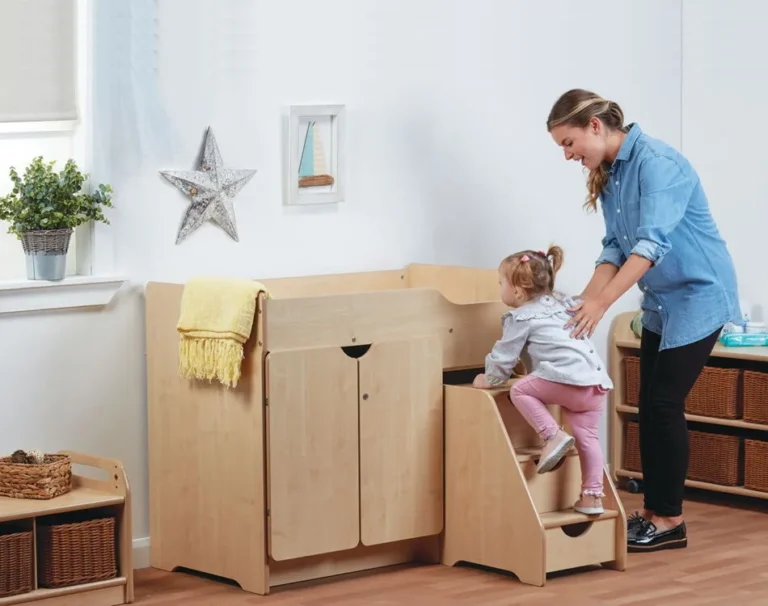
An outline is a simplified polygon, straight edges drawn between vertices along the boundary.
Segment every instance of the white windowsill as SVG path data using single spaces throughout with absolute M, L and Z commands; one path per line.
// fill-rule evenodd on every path
M 126 278 L 118 276 L 70 276 L 61 281 L 36 281 L 32 280 L 0 281 L 0 314 L 70 308 L 102 306 L 108 305 L 122 285 L 126 282 Z
M 46 133 L 69 132 L 74 132 L 78 125 L 78 120 L 53 120 L 51 121 L 40 121 L 4 122 L 0 122 L 0 134 L 4 135 L 11 134 L 35 134 Z

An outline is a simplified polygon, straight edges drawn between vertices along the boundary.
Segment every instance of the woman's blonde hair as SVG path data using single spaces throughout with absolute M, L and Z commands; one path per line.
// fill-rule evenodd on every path
M 546 252 L 528 250 L 519 252 L 511 255 L 502 260 L 499 268 L 510 285 L 524 291 L 529 298 L 553 292 L 556 274 L 562 266 L 564 255 L 562 248 L 555 246 L 551 246 Z
M 617 103 L 603 98 L 593 92 L 581 89 L 572 89 L 563 94 L 554 104 L 547 119 L 547 128 L 550 132 L 555 127 L 563 124 L 583 128 L 587 127 L 593 117 L 600 119 L 609 130 L 625 130 L 623 111 Z M 588 195 L 584 206 L 590 210 L 597 211 L 597 201 L 608 180 L 608 173 L 606 167 L 602 164 L 596 168 L 590 171 L 587 184 Z

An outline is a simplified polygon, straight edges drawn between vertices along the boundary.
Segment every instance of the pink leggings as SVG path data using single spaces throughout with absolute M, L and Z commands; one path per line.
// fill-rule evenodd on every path
M 573 433 L 580 460 L 582 473 L 582 492 L 586 494 L 602 494 L 603 482 L 604 459 L 598 436 L 598 424 L 604 408 L 606 391 L 598 386 L 576 386 L 553 382 L 530 375 L 517 381 L 511 388 L 510 396 L 513 403 L 521 414 L 544 440 L 557 433 L 558 425 L 544 405 L 559 405 Z

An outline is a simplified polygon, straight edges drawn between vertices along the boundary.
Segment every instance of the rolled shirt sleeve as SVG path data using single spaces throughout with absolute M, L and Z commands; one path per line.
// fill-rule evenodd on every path
M 528 334 L 528 322 L 516 321 L 513 314 L 507 314 L 502 321 L 502 336 L 495 344 L 490 353 L 486 356 L 485 365 L 486 380 L 493 386 L 501 384 L 510 378 L 514 369 L 527 342 Z
M 640 208 L 639 225 L 635 233 L 637 241 L 631 252 L 647 259 L 655 265 L 659 264 L 671 249 L 670 235 L 684 217 L 694 184 L 675 160 L 662 156 L 654 156 L 645 162 L 640 169 Z
M 615 236 L 611 233 L 607 233 L 602 242 L 602 250 L 595 264 L 597 266 L 608 263 L 620 268 L 626 260 Z

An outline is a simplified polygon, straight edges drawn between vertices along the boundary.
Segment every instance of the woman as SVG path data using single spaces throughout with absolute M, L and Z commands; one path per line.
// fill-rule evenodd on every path
M 623 111 L 617 104 L 588 91 L 578 89 L 566 92 L 555 102 L 546 125 L 556 143 L 563 147 L 566 160 L 576 160 L 589 170 L 587 208 L 596 210 L 599 197 L 605 224 L 605 236 L 593 276 L 581 296 L 582 301 L 572 309 L 573 337 L 590 336 L 608 308 L 636 283 L 643 290 L 643 326 L 640 357 L 640 396 L 639 411 L 640 445 L 644 485 L 644 511 L 630 517 L 628 524 L 628 551 L 651 551 L 687 546 L 687 533 L 682 514 L 682 501 L 689 456 L 688 435 L 683 403 L 701 372 L 724 325 L 739 318 L 737 283 L 732 259 L 712 217 L 699 177 L 687 160 L 672 147 L 643 133 L 638 124 L 624 125 Z

